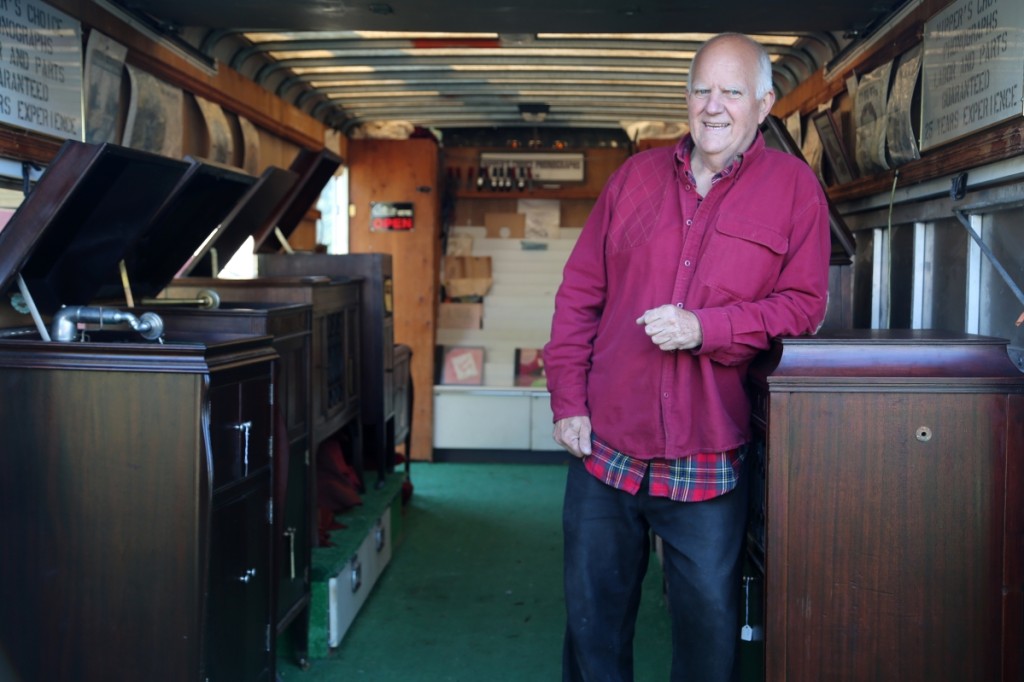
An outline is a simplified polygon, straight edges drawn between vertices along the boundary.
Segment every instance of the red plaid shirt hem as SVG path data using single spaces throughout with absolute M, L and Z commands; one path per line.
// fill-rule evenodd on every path
M 584 459 L 585 468 L 594 476 L 608 485 L 634 495 L 639 491 L 646 474 L 650 472 L 648 493 L 653 497 L 666 497 L 676 501 L 689 502 L 703 501 L 720 496 L 735 488 L 745 449 L 736 449 L 715 453 L 699 453 L 688 457 L 672 460 L 661 458 L 642 460 L 617 451 L 594 435 L 592 439 L 592 454 Z

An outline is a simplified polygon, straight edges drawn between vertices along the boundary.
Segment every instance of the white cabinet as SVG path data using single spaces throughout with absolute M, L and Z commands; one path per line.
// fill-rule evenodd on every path
M 562 451 L 552 440 L 552 418 L 549 393 L 544 389 L 515 385 L 515 350 L 542 348 L 549 338 L 555 293 L 561 281 L 563 267 L 580 232 L 579 228 L 561 228 L 559 239 L 531 240 L 487 238 L 484 227 L 457 227 L 455 233 L 473 238 L 472 255 L 491 257 L 493 285 L 483 300 L 482 328 L 476 329 L 438 328 L 437 345 L 448 347 L 478 347 L 484 349 L 483 386 L 434 385 L 434 449 L 449 449 Z
M 434 386 L 434 447 L 440 449 L 554 450 L 558 450 L 551 437 L 552 426 L 548 392 L 541 389 L 439 386 Z
M 532 450 L 545 450 L 562 451 L 561 447 L 556 444 L 552 436 L 553 432 L 553 416 L 550 406 L 550 394 L 545 391 L 532 394 L 530 398 L 531 423 L 530 436 Z

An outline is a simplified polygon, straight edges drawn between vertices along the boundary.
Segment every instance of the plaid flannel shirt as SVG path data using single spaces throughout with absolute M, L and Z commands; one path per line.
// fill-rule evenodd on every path
M 741 448 L 719 453 L 702 453 L 674 460 L 659 458 L 644 460 L 618 452 L 596 436 L 592 436 L 592 454 L 584 459 L 586 470 L 606 484 L 634 495 L 638 492 L 646 473 L 650 471 L 649 494 L 654 497 L 666 497 L 676 501 L 689 502 L 705 501 L 724 494 L 735 488 L 746 448 Z

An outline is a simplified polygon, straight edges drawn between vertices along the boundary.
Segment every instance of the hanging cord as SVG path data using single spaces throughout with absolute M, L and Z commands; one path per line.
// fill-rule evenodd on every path
M 893 239 L 893 232 L 895 228 L 893 224 L 893 214 L 895 197 L 895 193 L 899 176 L 898 168 L 894 173 L 890 195 L 887 220 L 887 250 L 886 256 L 887 264 L 886 299 L 886 329 L 891 328 L 892 313 L 891 309 L 892 301 L 892 269 L 893 255 L 892 251 Z

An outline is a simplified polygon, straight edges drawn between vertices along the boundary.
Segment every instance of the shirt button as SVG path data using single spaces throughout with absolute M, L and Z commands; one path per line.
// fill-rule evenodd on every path
M 684 262 L 684 266 L 686 267 L 690 267 L 691 263 L 691 261 L 689 260 L 685 260 Z
M 663 393 L 663 397 L 667 399 L 669 396 L 670 395 L 666 392 L 667 393 Z
M 676 306 L 681 309 L 683 308 L 683 304 L 681 303 L 677 303 Z
M 686 223 L 687 226 L 691 226 L 692 224 L 692 220 L 687 218 Z
M 688 184 L 685 186 L 685 190 L 688 191 L 692 190 L 691 185 Z

